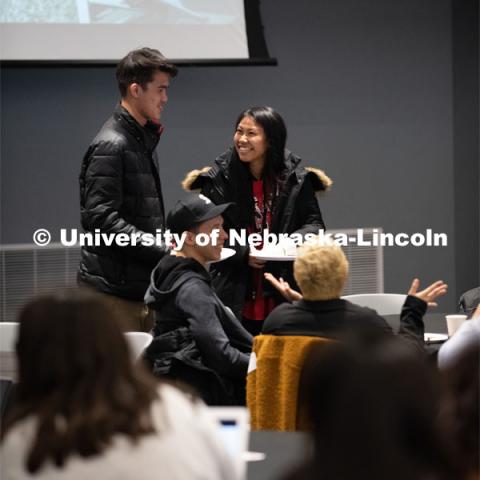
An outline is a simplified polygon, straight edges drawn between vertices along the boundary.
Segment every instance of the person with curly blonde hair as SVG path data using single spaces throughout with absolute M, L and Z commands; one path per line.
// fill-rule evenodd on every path
M 333 244 L 321 244 L 317 242 L 302 246 L 294 263 L 294 276 L 301 293 L 294 290 L 282 278 L 278 279 L 266 272 L 265 277 L 291 302 L 280 305 L 268 315 L 262 330 L 262 334 L 285 335 L 319 336 L 329 338 L 368 342 L 394 335 L 393 331 L 388 322 L 374 310 L 356 305 L 340 297 L 348 275 L 348 262 L 340 246 Z M 423 318 L 428 306 L 436 306 L 435 299 L 446 293 L 447 285 L 440 280 L 433 283 L 422 291 L 418 291 L 421 282 L 415 278 L 412 282 L 401 313 L 398 335 L 422 347 L 424 342 L 424 327 Z

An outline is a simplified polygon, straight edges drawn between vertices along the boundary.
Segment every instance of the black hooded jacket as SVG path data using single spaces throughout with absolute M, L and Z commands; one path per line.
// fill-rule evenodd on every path
M 276 234 L 283 233 L 289 234 L 296 233 L 303 235 L 310 233 L 317 234 L 320 229 L 326 229 L 317 201 L 316 194 L 330 188 L 332 181 L 323 171 L 315 168 L 304 168 L 300 166 L 301 159 L 285 149 L 283 181 L 282 187 L 273 205 L 271 232 Z M 235 206 L 224 213 L 224 228 L 228 233 L 231 228 L 237 231 L 249 227 L 254 210 L 251 181 L 247 168 L 234 158 L 232 147 L 215 159 L 215 166 L 192 171 L 186 177 L 182 183 L 184 189 L 190 191 L 199 191 L 217 204 L 235 202 Z M 241 319 L 248 283 L 248 246 L 235 245 L 236 255 L 225 261 L 214 265 L 211 272 L 214 287 L 222 301 L 232 309 L 237 317 Z M 290 262 L 269 262 L 264 269 L 288 281 L 290 285 L 295 286 Z M 269 283 L 264 282 L 264 293 L 273 296 L 280 302 L 285 300 Z
M 155 234 L 157 229 L 164 229 L 164 207 L 155 149 L 160 138 L 159 125 L 148 122 L 144 127 L 139 125 L 126 109 L 118 105 L 113 115 L 105 124 L 90 146 L 84 157 L 80 177 L 81 224 L 86 232 L 112 234 L 140 235 L 144 233 Z M 142 301 L 150 280 L 150 273 L 168 249 L 163 246 L 151 246 L 143 245 L 129 246 L 82 246 L 78 278 L 80 282 L 85 283 L 102 292 L 133 300 Z
M 146 351 L 145 357 L 155 374 L 181 380 L 195 387 L 209 404 L 222 404 L 235 403 L 233 389 L 234 382 L 245 382 L 252 342 L 252 337 L 242 326 L 238 320 L 223 304 L 212 289 L 210 275 L 200 263 L 193 259 L 168 255 L 164 257 L 152 273 L 150 286 L 145 296 L 145 302 L 154 315 L 153 341 Z

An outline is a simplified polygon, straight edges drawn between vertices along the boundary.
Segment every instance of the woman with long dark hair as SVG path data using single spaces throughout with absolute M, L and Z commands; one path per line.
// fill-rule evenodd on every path
M 447 360 L 442 367 L 442 373 L 446 391 L 443 401 L 441 419 L 451 429 L 449 435 L 457 464 L 463 473 L 458 478 L 462 480 L 480 480 L 480 344 L 477 338 L 472 334 L 470 339 L 466 339 L 461 346 Z M 476 310 L 480 315 L 480 306 Z M 452 341 L 459 332 L 448 341 Z M 473 318 L 468 322 L 474 322 Z
M 304 399 L 312 426 L 314 448 L 305 464 L 287 476 L 283 476 L 283 480 L 341 479 L 346 480 L 366 479 L 371 480 L 462 480 L 455 465 L 449 442 L 449 434 L 439 420 L 442 396 L 442 390 L 439 375 L 422 354 L 405 342 L 392 339 L 378 344 L 368 349 L 355 349 L 341 343 L 326 345 L 313 350 L 307 358 L 303 372 L 299 396 Z
M 287 134 L 286 126 L 280 114 L 270 107 L 250 107 L 237 117 L 233 138 L 233 146 L 217 158 L 214 166 L 190 172 L 182 183 L 185 190 L 198 190 L 217 204 L 234 201 L 236 206 L 224 215 L 226 232 L 233 229 L 238 232 L 261 233 L 265 230 L 275 234 L 316 233 L 325 227 L 315 194 L 330 187 L 332 182 L 321 170 L 300 167 L 301 159 L 285 149 Z M 213 284 L 223 302 L 231 308 L 253 335 L 258 334 L 267 315 L 283 299 L 263 280 L 263 272 L 267 270 L 293 283 L 290 262 L 271 262 L 266 266 L 264 261 L 252 256 L 249 246 L 235 245 L 236 255 L 228 260 L 212 266 Z
M 13 408 L 2 433 L 2 479 L 96 479 L 155 479 L 161 478 L 176 479 L 232 478 L 229 461 L 218 444 L 204 405 L 192 400 L 171 385 L 160 384 L 139 365 L 134 365 L 125 339 L 111 310 L 95 295 L 81 292 L 70 292 L 45 296 L 32 301 L 21 311 L 17 349 L 19 381 Z

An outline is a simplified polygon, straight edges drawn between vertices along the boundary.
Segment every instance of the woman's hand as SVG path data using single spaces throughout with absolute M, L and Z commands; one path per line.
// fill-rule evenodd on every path
M 440 280 L 433 283 L 426 288 L 420 292 L 417 291 L 420 285 L 420 280 L 416 278 L 412 282 L 410 289 L 407 294 L 419 298 L 427 303 L 428 307 L 437 307 L 437 303 L 435 301 L 436 298 L 443 295 L 447 292 L 448 285 Z
M 301 294 L 293 289 L 289 286 L 288 282 L 284 281 L 281 277 L 277 280 L 272 274 L 268 272 L 264 274 L 264 278 L 268 281 L 290 302 L 301 300 L 303 298 Z
M 251 267 L 256 269 L 260 269 L 264 268 L 266 261 L 261 259 L 259 259 L 250 255 L 249 254 L 248 265 Z

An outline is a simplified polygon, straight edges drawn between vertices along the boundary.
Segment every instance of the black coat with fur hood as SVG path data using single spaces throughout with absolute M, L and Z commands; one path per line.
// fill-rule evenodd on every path
M 285 149 L 284 171 L 281 189 L 274 202 L 270 232 L 275 233 L 299 234 L 316 233 L 325 226 L 316 196 L 317 193 L 327 190 L 333 182 L 323 171 L 313 168 L 304 168 L 300 166 L 301 159 Z M 183 188 L 188 191 L 199 191 L 217 204 L 235 201 L 235 205 L 224 213 L 224 227 L 227 232 L 231 229 L 238 230 L 248 227 L 252 222 L 254 207 L 251 177 L 248 168 L 233 156 L 233 147 L 216 158 L 214 166 L 191 171 L 182 182 Z M 214 287 L 222 301 L 231 308 L 237 317 L 241 318 L 248 285 L 248 259 L 249 247 L 235 245 L 236 255 L 225 261 L 212 265 L 211 272 Z M 283 278 L 295 287 L 291 262 L 268 262 L 264 270 Z M 264 289 L 265 295 L 274 295 L 279 302 L 284 299 L 265 281 Z

